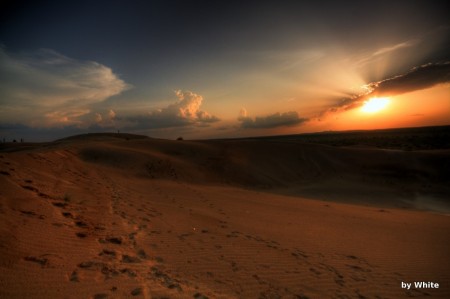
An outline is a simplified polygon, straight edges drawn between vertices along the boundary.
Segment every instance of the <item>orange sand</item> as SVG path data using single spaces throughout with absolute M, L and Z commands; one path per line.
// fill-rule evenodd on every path
M 450 155 L 448 151 L 404 152 L 363 149 L 350 149 L 283 142 L 253 141 L 173 141 L 150 139 L 120 139 L 101 135 L 96 137 L 84 137 L 17 151 L 9 148 L 0 153 L 0 298 L 400 298 L 415 297 L 450 298 L 450 219 L 446 214 L 414 209 L 427 207 L 425 203 L 407 199 L 415 194 L 447 194 L 446 177 L 439 179 Z M 430 281 L 440 283 L 440 289 L 401 289 L 401 282 Z M 424 174 L 418 179 L 407 172 Z

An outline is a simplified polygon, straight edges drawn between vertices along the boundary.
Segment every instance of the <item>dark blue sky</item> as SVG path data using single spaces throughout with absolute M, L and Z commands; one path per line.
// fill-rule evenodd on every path
M 372 41 L 379 42 L 379 31 L 387 42 L 400 35 L 409 38 L 448 23 L 448 4 L 444 1 L 310 1 L 306 4 L 302 1 L 114 1 L 7 1 L 3 4 L 0 30 L 0 42 L 11 51 L 20 51 L 48 48 L 77 59 L 98 61 L 115 69 L 134 80 L 149 72 L 165 72 L 164 67 L 173 68 L 193 60 L 215 60 L 232 51 L 294 49 L 300 47 L 306 34 L 309 44 L 311 38 L 321 45 L 323 38 L 333 38 L 350 47 L 359 47 Z M 326 35 L 314 36 L 318 31 Z
M 133 114 L 133 107 L 150 111 L 166 106 L 177 99 L 173 94 L 174 89 L 189 90 L 205 98 L 214 115 L 224 110 L 237 109 L 216 118 L 227 119 L 238 114 L 239 107 L 254 107 L 256 113 L 283 112 L 279 109 L 298 110 L 293 107 L 280 107 L 276 103 L 271 110 L 269 102 L 276 102 L 277 97 L 300 97 L 303 91 L 273 83 L 286 77 L 286 82 L 297 80 L 300 85 L 309 82 L 319 83 L 309 77 L 313 66 L 304 64 L 305 60 L 332 59 L 365 59 L 380 50 L 390 52 L 408 50 L 407 59 L 391 65 L 382 71 L 374 71 L 374 64 L 362 67 L 357 71 L 365 84 L 400 74 L 422 63 L 447 61 L 449 50 L 448 4 L 444 1 L 312 1 L 235 1 L 72 1 L 7 1 L 1 3 L 0 32 L 0 44 L 7 60 L 22 61 L 32 56 L 34 68 L 43 54 L 36 54 L 41 48 L 53 51 L 51 55 L 60 55 L 81 63 L 94 62 L 108 68 L 127 85 L 119 92 L 108 94 L 84 107 L 86 111 L 102 113 L 100 107 L 117 111 L 123 110 L 122 118 Z M 254 93 L 261 86 L 267 86 L 267 90 Z M 297 108 L 302 115 L 304 103 L 300 103 Z M 225 105 L 221 108 L 221 103 L 234 103 L 232 107 Z M 305 93 L 310 101 L 315 101 L 309 93 Z M 77 124 L 72 114 L 70 124 Z M 266 84 L 275 72 L 277 77 Z M 78 70 L 88 68 L 77 64 Z M 340 90 L 346 90 L 349 86 L 342 86 Z M 76 117 L 83 116 L 79 110 Z

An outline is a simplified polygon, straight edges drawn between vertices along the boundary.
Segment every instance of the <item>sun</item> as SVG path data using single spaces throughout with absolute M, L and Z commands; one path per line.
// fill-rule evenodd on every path
M 364 103 L 361 109 L 363 112 L 370 113 L 375 113 L 385 108 L 390 102 L 389 98 L 383 97 L 374 97 L 364 102 Z

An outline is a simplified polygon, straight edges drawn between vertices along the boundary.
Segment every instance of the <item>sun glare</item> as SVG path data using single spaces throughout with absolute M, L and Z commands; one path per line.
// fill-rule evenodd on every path
M 375 97 L 373 98 L 371 98 L 365 102 L 361 109 L 363 112 L 370 113 L 374 113 L 379 111 L 383 109 L 388 105 L 390 101 L 388 98 L 384 97 L 377 98 Z

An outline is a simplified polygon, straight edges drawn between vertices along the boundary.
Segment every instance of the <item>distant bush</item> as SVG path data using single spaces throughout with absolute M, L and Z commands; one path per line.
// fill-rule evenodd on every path
M 181 136 L 176 139 L 176 140 L 181 141 L 183 140 L 183 136 L 182 138 Z

